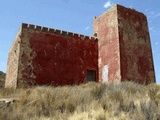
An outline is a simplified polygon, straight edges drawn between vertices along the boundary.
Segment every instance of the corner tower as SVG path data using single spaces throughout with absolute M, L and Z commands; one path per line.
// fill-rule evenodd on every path
M 94 19 L 94 34 L 96 34 L 98 38 L 98 49 L 99 51 L 98 56 L 99 77 L 99 81 L 106 82 L 110 81 L 117 82 L 125 81 L 125 80 L 129 81 L 133 81 L 139 83 L 143 83 L 147 84 L 155 82 L 155 76 L 153 62 L 151 46 L 149 34 L 148 29 L 147 19 L 145 15 L 142 13 L 138 12 L 133 9 L 128 8 L 118 5 L 113 6 L 113 7 L 97 18 Z

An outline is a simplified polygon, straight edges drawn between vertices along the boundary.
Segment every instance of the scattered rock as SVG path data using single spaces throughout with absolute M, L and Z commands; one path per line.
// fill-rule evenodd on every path
M 2 110 L 8 107 L 12 104 L 19 101 L 17 98 L 2 98 L 4 99 L 0 99 L 0 110 Z

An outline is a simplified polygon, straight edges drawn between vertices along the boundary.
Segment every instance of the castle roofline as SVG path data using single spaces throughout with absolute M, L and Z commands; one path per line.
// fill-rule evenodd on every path
M 72 32 L 65 31 L 57 29 L 50 28 L 36 25 L 26 23 L 22 23 L 21 29 L 26 29 L 39 31 L 49 33 L 53 34 L 51 33 L 62 35 L 70 36 L 74 37 L 78 37 L 82 39 L 97 40 L 97 38 L 93 36 L 88 36 L 80 34 L 79 34 Z
M 133 8 L 125 7 L 119 4 L 116 4 L 114 5 L 102 14 L 97 17 L 94 17 L 94 19 L 96 19 L 100 18 L 110 11 L 112 11 L 112 9 L 118 9 L 118 7 L 123 9 L 127 9 L 133 11 L 133 12 L 137 12 L 144 15 L 145 17 L 144 13 L 140 12 Z
M 118 4 L 116 4 L 112 7 L 116 6 L 118 8 L 119 7 L 130 10 L 134 12 L 137 12 L 144 15 L 145 14 L 141 12 L 136 10 L 136 9 L 130 7 L 126 7 L 122 5 Z

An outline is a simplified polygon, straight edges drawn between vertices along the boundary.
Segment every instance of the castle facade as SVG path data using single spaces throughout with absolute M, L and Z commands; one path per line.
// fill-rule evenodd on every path
M 7 74 L 5 83 L 5 87 L 11 87 L 15 88 L 20 87 L 25 87 L 35 85 L 71 85 L 85 83 L 89 81 L 104 82 L 113 82 L 132 81 L 143 84 L 147 84 L 156 82 L 155 79 L 154 67 L 153 62 L 151 46 L 148 28 L 147 18 L 144 14 L 134 10 L 135 9 L 126 8 L 120 5 L 115 5 L 107 11 L 98 17 L 95 17 L 93 22 L 94 30 L 93 36 L 87 36 L 79 34 L 45 27 L 29 24 L 23 23 L 17 35 L 9 52 L 8 57 Z

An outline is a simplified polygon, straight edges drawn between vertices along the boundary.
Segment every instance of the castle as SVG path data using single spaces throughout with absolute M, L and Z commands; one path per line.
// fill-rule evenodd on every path
M 156 82 L 155 77 L 154 69 L 151 46 L 148 28 L 147 19 L 145 15 L 135 10 L 130 8 L 126 8 L 120 5 L 115 5 L 97 18 L 95 17 L 93 22 L 94 26 L 94 36 L 91 37 L 82 35 L 75 33 L 44 27 L 23 23 L 17 35 L 9 52 L 8 57 L 7 74 L 5 83 L 5 87 L 11 87 L 15 88 L 20 87 L 25 87 L 35 85 L 69 85 L 85 83 L 88 81 L 105 82 L 110 82 L 133 81 L 138 83 L 147 84 Z

